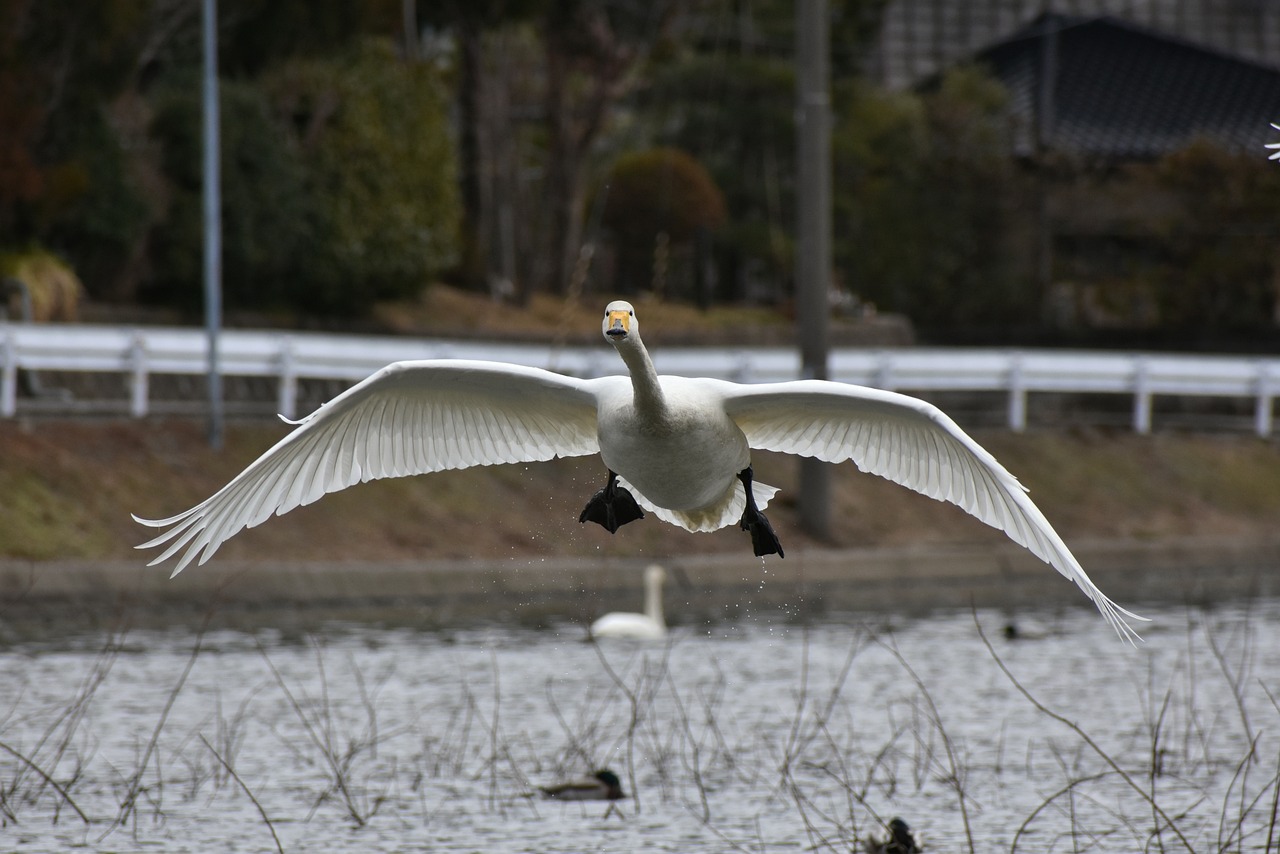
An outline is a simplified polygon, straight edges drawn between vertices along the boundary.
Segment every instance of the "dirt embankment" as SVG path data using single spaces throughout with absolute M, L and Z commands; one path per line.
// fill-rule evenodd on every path
M 604 471 L 596 458 L 476 469 L 360 485 L 233 537 L 218 556 L 241 560 L 405 561 L 426 559 L 551 556 L 660 558 L 670 555 L 748 550 L 746 535 L 734 528 L 697 536 L 647 518 L 611 536 L 597 526 L 576 522 L 583 503 L 604 481 Z M 145 559 L 132 548 L 149 534 L 129 516 L 163 517 L 181 511 L 212 493 L 286 432 L 284 425 L 231 425 L 223 451 L 210 451 L 201 425 L 193 422 L 0 422 L 0 559 Z M 1109 431 L 1015 434 L 994 431 L 975 434 L 1031 491 L 1031 495 L 1066 540 L 1157 540 L 1169 537 L 1273 538 L 1280 513 L 1280 445 L 1251 438 L 1166 435 L 1147 437 Z M 797 468 L 794 460 L 765 454 L 756 461 L 758 479 L 783 487 L 769 514 L 789 552 L 815 546 L 856 547 L 1005 542 L 1003 537 L 959 511 L 843 465 L 835 472 L 831 543 L 817 543 L 804 535 L 795 507 Z

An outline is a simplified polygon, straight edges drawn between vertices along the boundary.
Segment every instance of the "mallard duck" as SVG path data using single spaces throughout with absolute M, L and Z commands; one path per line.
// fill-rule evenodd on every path
M 645 640 L 659 640 L 667 636 L 662 603 L 662 587 L 666 574 L 660 565 L 652 565 L 645 569 L 645 613 L 610 612 L 595 621 L 590 626 L 590 636 L 597 638 L 623 638 Z
M 571 801 L 606 800 L 618 800 L 627 797 L 622 789 L 620 780 L 616 774 L 606 768 L 596 772 L 592 777 L 563 782 L 539 788 L 546 798 Z
M 904 820 L 895 817 L 888 823 L 886 836 L 869 838 L 864 844 L 864 851 L 868 854 L 920 854 L 923 850 L 916 836 Z
M 233 534 L 362 481 L 476 466 L 598 454 L 608 472 L 605 486 L 589 500 L 580 517 L 614 532 L 648 513 L 697 533 L 736 524 L 750 534 L 755 555 L 784 554 L 779 538 L 763 512 L 778 489 L 754 480 L 750 451 L 759 449 L 807 456 L 834 463 L 851 460 L 860 468 L 939 500 L 949 501 L 1010 536 L 1075 583 L 1123 637 L 1137 638 L 1124 618 L 1144 619 L 1114 604 L 1094 584 L 1017 480 L 945 414 L 925 401 L 889 391 L 819 380 L 758 384 L 658 375 L 640 336 L 640 322 L 631 303 L 616 300 L 606 306 L 601 330 L 627 367 L 629 375 L 581 379 L 523 366 L 483 361 L 430 360 L 393 363 L 324 404 L 208 500 L 175 516 L 154 520 L 134 517 L 140 524 L 168 529 L 138 548 L 166 546 L 150 565 L 178 556 L 174 576 L 196 558 L 202 565 Z
M 1038 640 L 1050 637 L 1053 633 L 1052 629 L 1047 625 L 1037 620 L 1029 618 L 1011 619 L 1003 627 L 1003 634 L 1007 640 Z

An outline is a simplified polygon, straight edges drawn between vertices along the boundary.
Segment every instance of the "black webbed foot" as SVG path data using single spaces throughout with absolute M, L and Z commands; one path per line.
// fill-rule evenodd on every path
M 598 523 L 611 533 L 615 533 L 618 528 L 624 524 L 644 518 L 643 512 L 629 491 L 617 485 L 617 475 L 609 470 L 609 478 L 605 487 L 596 493 L 589 501 L 580 516 L 580 523 L 590 521 Z
M 749 466 L 737 475 L 745 487 L 746 505 L 740 523 L 741 529 L 750 532 L 755 555 L 760 556 L 776 554 L 781 558 L 785 557 L 783 549 L 770 523 L 756 505 L 752 488 L 753 470 Z

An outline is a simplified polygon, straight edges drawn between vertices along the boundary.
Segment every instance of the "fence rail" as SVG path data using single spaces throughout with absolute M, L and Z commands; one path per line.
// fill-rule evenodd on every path
M 833 380 L 905 391 L 986 391 L 1007 394 L 1007 425 L 1014 430 L 1026 429 L 1028 393 L 1100 393 L 1132 396 L 1132 429 L 1143 434 L 1152 430 L 1153 398 L 1160 396 L 1247 398 L 1254 402 L 1254 431 L 1265 438 L 1273 432 L 1273 399 L 1280 390 L 1280 357 L 1258 357 L 1081 351 L 959 348 L 909 348 L 905 349 L 837 349 L 831 354 L 830 373 Z M 456 358 L 495 360 L 545 368 L 581 377 L 621 373 L 623 366 L 600 346 L 580 347 L 228 329 L 220 336 L 219 361 L 223 375 L 276 379 L 278 411 L 295 418 L 300 379 L 358 381 L 390 362 L 409 359 Z M 141 418 L 150 413 L 149 380 L 154 375 L 198 376 L 207 373 L 207 342 L 203 330 L 187 328 L 0 323 L 0 417 L 12 418 L 24 408 L 19 396 L 20 373 L 48 371 L 123 375 L 127 380 L 129 414 Z M 655 351 L 654 362 L 661 373 L 719 377 L 740 382 L 786 381 L 801 375 L 800 355 L 790 348 L 671 348 Z

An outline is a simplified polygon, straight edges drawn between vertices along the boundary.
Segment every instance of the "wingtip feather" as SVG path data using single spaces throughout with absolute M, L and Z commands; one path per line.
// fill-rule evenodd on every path
M 1136 648 L 1138 642 L 1145 643 L 1145 639 L 1131 626 L 1126 618 L 1144 622 L 1151 622 L 1151 618 L 1144 617 L 1126 609 L 1099 593 L 1095 602 L 1099 610 L 1121 639 L 1126 641 Z

